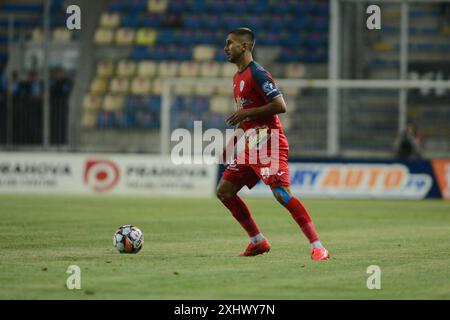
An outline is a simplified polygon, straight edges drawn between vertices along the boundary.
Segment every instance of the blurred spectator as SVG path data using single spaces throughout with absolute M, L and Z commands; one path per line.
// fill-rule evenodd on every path
M 70 93 L 72 85 L 63 68 L 57 67 L 52 70 L 50 75 L 51 79 L 50 86 L 50 144 L 66 144 L 67 142 L 68 110 L 68 105 Z
M 42 99 L 43 89 L 42 83 L 38 78 L 37 73 L 33 70 L 28 72 L 27 80 L 19 82 L 16 94 L 13 99 L 13 143 L 18 144 L 38 144 L 42 143 Z
M 418 131 L 417 125 L 413 123 L 408 123 L 405 131 L 400 134 L 395 143 L 396 155 L 397 159 L 404 160 L 421 159 L 423 151 L 422 144 L 422 139 Z

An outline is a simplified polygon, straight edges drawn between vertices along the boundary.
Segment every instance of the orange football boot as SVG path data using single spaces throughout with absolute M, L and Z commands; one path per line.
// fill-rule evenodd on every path
M 330 255 L 328 251 L 323 247 L 316 247 L 312 249 L 311 258 L 313 260 L 319 261 L 320 260 L 326 260 L 330 258 Z
M 262 241 L 256 244 L 252 243 L 249 244 L 243 253 L 240 254 L 240 256 L 254 256 L 265 253 L 270 251 L 271 247 L 267 239 L 263 239 Z

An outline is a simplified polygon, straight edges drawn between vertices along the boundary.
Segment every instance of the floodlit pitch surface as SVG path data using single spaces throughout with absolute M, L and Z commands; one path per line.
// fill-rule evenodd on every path
M 272 250 L 268 255 L 253 257 L 236 257 L 247 246 L 247 237 L 222 204 L 214 199 L 198 199 L 98 197 L 22 196 L 2 195 L 0 199 L 1 236 L 0 245 L 0 299 L 432 299 L 450 299 L 450 202 L 437 201 L 303 200 L 312 216 L 323 242 L 331 253 L 332 259 L 325 262 L 312 262 L 309 256 L 309 247 L 304 236 L 287 211 L 272 199 L 245 199 L 263 232 L 271 240 Z M 145 237 L 144 249 L 136 255 L 119 254 L 111 244 L 115 228 L 124 224 L 135 224 L 143 230 Z M 67 269 L 71 264 L 81 267 L 81 290 L 70 290 L 66 288 Z M 366 285 L 369 275 L 366 268 L 371 265 L 378 265 L 381 270 L 381 289 L 369 290 Z

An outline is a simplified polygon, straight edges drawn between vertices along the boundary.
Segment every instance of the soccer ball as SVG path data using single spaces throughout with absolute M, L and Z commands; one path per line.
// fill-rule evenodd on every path
M 121 253 L 138 253 L 142 248 L 144 241 L 144 236 L 142 232 L 138 227 L 130 225 L 124 225 L 116 230 L 113 239 L 113 244 L 116 249 Z

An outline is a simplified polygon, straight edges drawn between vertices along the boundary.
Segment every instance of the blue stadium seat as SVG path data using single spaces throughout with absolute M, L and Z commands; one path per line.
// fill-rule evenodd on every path
M 125 107 L 126 111 L 134 112 L 135 111 L 139 109 L 144 107 L 146 104 L 146 98 L 142 96 L 130 95 L 129 97 L 128 95 L 125 101 Z
M 191 100 L 189 109 L 192 113 L 196 114 L 200 114 L 205 112 L 208 111 L 209 107 L 209 98 L 204 96 L 194 96 Z
M 125 5 L 124 1 L 120 0 L 110 0 L 110 2 L 108 4 L 108 9 L 109 11 L 118 12 L 122 11 L 125 9 Z
M 232 30 L 236 28 L 241 27 L 244 25 L 245 21 L 243 17 L 234 15 L 224 15 L 222 18 L 222 24 L 226 26 L 227 29 L 231 31 Z
M 202 26 L 206 29 L 212 30 L 216 30 L 221 27 L 220 16 L 218 15 L 212 15 L 208 16 L 204 16 L 202 19 Z
M 172 54 L 174 60 L 179 61 L 185 61 L 192 60 L 192 49 L 188 46 L 176 46 Z
M 128 14 L 123 13 L 121 16 L 121 26 L 123 27 L 136 28 L 140 26 L 140 23 L 138 15 L 132 13 Z
M 278 32 L 284 28 L 286 24 L 286 18 L 282 16 L 278 15 L 274 15 L 270 17 L 270 21 L 267 24 L 267 28 L 268 30 Z
M 252 2 L 241 0 L 233 1 L 235 0 L 228 0 L 226 4 L 226 11 L 231 13 L 238 14 L 242 15 L 248 12 L 252 12 L 253 8 Z
M 190 11 L 195 12 L 204 12 L 207 7 L 207 4 L 205 0 L 191 0 L 190 5 L 189 7 Z
M 214 59 L 219 62 L 222 62 L 227 61 L 227 57 L 225 51 L 224 53 L 223 47 L 218 47 L 216 50 Z
M 256 1 L 252 11 L 255 15 L 271 12 L 268 10 L 270 9 L 269 6 L 268 0 L 259 0 L 261 1 Z
M 170 60 L 170 52 L 168 47 L 164 45 L 157 45 L 153 47 L 152 48 L 150 52 L 150 59 L 158 61 Z
M 154 14 L 147 14 L 142 17 L 141 16 L 140 22 L 139 24 L 144 27 L 155 28 L 160 27 L 162 23 L 162 18 L 160 15 Z
M 171 110 L 176 113 L 181 112 L 185 110 L 185 97 L 181 96 L 176 96 L 173 101 L 172 109 Z
M 196 38 L 195 33 L 191 30 L 183 30 L 182 32 L 177 35 L 177 43 L 187 45 L 194 45 L 196 40 Z
M 250 15 L 246 17 L 245 21 L 245 25 L 247 25 L 253 30 L 257 30 L 261 29 L 264 25 L 264 21 L 262 17 L 259 15 Z
M 135 113 L 133 112 L 128 111 L 124 111 L 120 117 L 118 119 L 118 127 L 122 129 L 128 129 L 132 128 L 136 126 Z
M 159 118 L 159 114 L 155 114 L 150 112 L 145 112 L 142 116 L 140 126 L 143 128 L 154 129 L 159 128 L 160 125 L 158 124 L 160 123 Z
M 265 36 L 260 38 L 259 43 L 263 45 L 278 45 L 280 44 L 281 36 L 279 32 L 275 32 L 271 31 L 273 32 L 267 32 Z
M 281 44 L 285 46 L 297 46 L 301 44 L 302 38 L 301 34 L 297 32 L 293 32 L 291 33 L 286 33 L 282 35 L 281 40 Z
M 202 27 L 202 21 L 201 17 L 197 14 L 187 14 L 184 16 L 183 23 L 184 27 L 191 29 L 198 29 Z
M 159 96 L 152 96 L 148 99 L 147 110 L 153 113 L 155 113 L 160 112 L 161 108 L 161 96 L 157 95 Z
M 2 11 L 8 13 L 19 13 L 24 14 L 28 13 L 33 14 L 41 14 L 43 9 L 43 5 L 39 4 L 19 3 L 15 3 L 17 4 L 6 4 L 0 5 L 0 11 Z
M 116 114 L 113 112 L 99 112 L 97 115 L 97 127 L 103 129 L 114 128 L 116 125 Z
M 217 0 L 208 3 L 208 11 L 217 14 L 223 14 L 225 11 L 226 13 L 227 5 L 226 1 L 222 0 Z
M 183 13 L 189 8 L 189 4 L 187 1 L 183 0 L 172 0 L 168 2 L 168 12 L 171 13 Z
M 278 1 L 274 2 L 270 6 L 269 12 L 277 14 L 281 14 L 283 15 L 288 14 L 291 8 L 289 2 L 285 0 Z
M 209 44 L 214 45 L 216 42 L 216 35 L 213 31 L 209 30 L 205 30 L 203 31 L 198 31 L 196 35 L 196 43 L 199 44 Z
M 147 2 L 146 0 L 129 0 L 128 7 L 129 12 L 133 14 L 137 14 L 146 10 Z
M 132 59 L 137 60 L 142 60 L 149 59 L 150 57 L 150 53 L 148 52 L 148 48 L 145 46 L 134 46 L 131 52 L 129 57 Z
M 282 62 L 294 62 L 299 60 L 299 56 L 297 52 L 293 49 L 289 47 L 283 47 L 283 48 L 280 53 L 279 57 L 279 61 Z
M 169 29 L 162 29 L 158 31 L 157 42 L 159 44 L 164 44 L 169 45 L 174 43 L 175 39 L 175 33 L 173 30 Z

